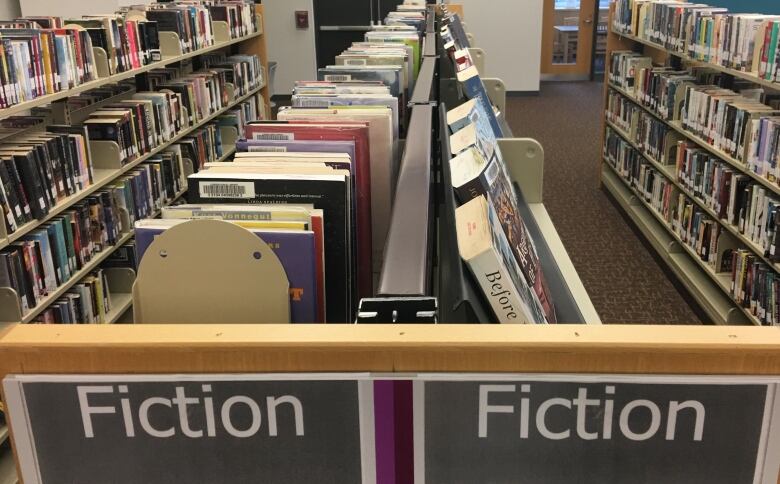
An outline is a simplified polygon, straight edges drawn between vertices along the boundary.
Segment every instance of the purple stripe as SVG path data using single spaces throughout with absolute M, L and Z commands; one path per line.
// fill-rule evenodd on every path
M 374 385 L 375 440 L 376 462 L 376 470 L 377 484 L 396 484 L 395 435 L 394 390 L 394 381 L 380 380 L 375 380 Z
M 414 484 L 414 460 L 413 405 L 413 381 L 406 380 L 404 381 L 395 381 L 394 389 L 395 413 L 395 453 L 397 484 Z

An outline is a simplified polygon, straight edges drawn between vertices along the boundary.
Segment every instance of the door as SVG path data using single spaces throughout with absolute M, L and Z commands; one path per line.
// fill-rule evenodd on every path
M 597 7 L 599 0 L 544 0 L 544 5 L 542 39 L 542 57 L 541 61 L 542 79 L 547 80 L 585 80 L 591 78 L 596 27 L 598 22 L 598 14 Z M 608 4 L 608 0 L 601 1 Z
M 318 67 L 323 67 L 334 64 L 335 56 L 339 55 L 354 42 L 363 41 L 365 32 L 370 29 L 375 13 L 376 6 L 375 1 L 361 0 L 314 0 L 314 7 L 315 25 L 316 29 L 317 61 Z
M 388 12 L 395 10 L 402 0 L 315 0 L 314 5 L 317 51 L 317 60 L 318 68 L 333 64 L 335 56 L 340 54 L 354 42 L 364 41 L 364 33 L 371 29 L 371 25 L 383 21 Z

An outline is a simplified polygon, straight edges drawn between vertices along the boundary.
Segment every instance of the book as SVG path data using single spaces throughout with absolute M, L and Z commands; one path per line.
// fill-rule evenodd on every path
M 393 135 L 391 111 L 385 107 L 363 107 L 355 109 L 314 109 L 292 108 L 280 110 L 277 116 L 279 120 L 302 121 L 336 121 L 365 123 L 369 127 L 371 215 L 374 270 L 380 270 L 383 252 L 388 233 L 398 170 L 398 163 Z
M 485 297 L 489 302 L 497 321 L 501 323 L 527 323 L 544 322 L 544 315 L 533 310 L 539 305 L 533 301 L 535 296 L 526 283 L 515 260 L 503 231 L 500 226 L 495 212 L 484 196 L 480 196 L 455 209 L 456 227 L 459 253 L 479 284 Z
M 493 109 L 491 102 L 480 77 L 476 67 L 472 66 L 457 73 L 457 78 L 465 94 L 468 99 L 473 99 L 480 103 L 493 131 L 495 137 L 499 138 L 503 137 L 503 132 Z

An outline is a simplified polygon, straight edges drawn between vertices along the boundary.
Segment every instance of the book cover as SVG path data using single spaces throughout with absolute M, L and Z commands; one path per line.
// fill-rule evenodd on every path
M 477 280 L 499 323 L 531 324 L 544 322 L 544 315 L 534 311 L 533 294 L 521 274 L 505 236 L 499 225 L 495 212 L 484 196 L 480 196 L 459 207 L 455 210 L 457 236 L 459 253 Z

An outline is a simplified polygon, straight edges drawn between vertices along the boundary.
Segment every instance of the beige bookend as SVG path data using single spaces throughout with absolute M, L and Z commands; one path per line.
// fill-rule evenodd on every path
M 510 176 L 520 187 L 527 203 L 542 203 L 544 159 L 544 150 L 539 142 L 530 138 L 504 138 L 498 140 L 499 146 Z
M 153 241 L 141 262 L 133 291 L 134 318 L 136 323 L 290 323 L 289 297 L 289 283 L 283 266 L 268 245 L 250 231 L 231 223 L 214 220 L 194 220 L 168 229 Z
M 486 57 L 485 52 L 482 48 L 472 47 L 467 49 L 474 65 L 477 67 L 477 71 L 482 75 L 486 75 L 485 67 Z

